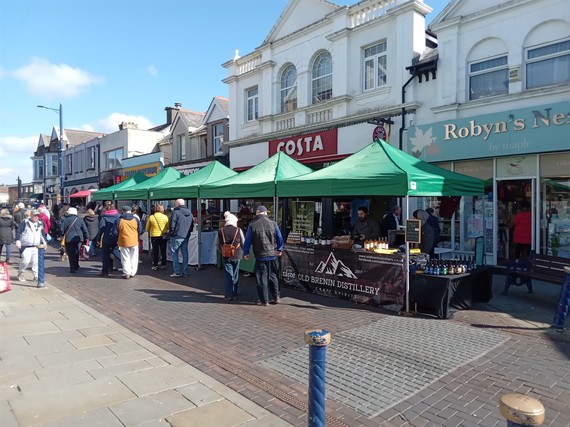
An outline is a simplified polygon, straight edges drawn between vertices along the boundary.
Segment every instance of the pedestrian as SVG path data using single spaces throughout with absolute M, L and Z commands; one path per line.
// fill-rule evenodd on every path
M 88 209 L 83 219 L 88 230 L 89 240 L 89 256 L 97 256 L 96 245 L 96 240 L 99 230 L 99 217 L 95 213 L 93 209 Z
M 189 277 L 189 272 L 188 261 L 189 257 L 188 252 L 188 244 L 190 236 L 194 226 L 192 212 L 185 205 L 185 199 L 177 199 L 175 202 L 175 208 L 173 209 L 169 226 L 170 248 L 172 256 L 174 272 L 169 277 Z M 180 264 L 179 255 L 182 254 L 182 264 Z
M 249 224 L 246 235 L 243 250 L 244 258 L 248 261 L 251 247 L 253 246 L 253 250 L 256 260 L 256 281 L 258 296 L 257 305 L 267 306 L 269 302 L 269 292 L 271 292 L 275 304 L 280 303 L 280 292 L 278 279 L 279 267 L 279 262 L 278 257 L 281 257 L 284 241 L 278 224 L 267 216 L 268 212 L 267 208 L 261 204 L 256 210 L 256 216 Z
M 26 209 L 25 206 L 23 202 L 18 202 L 15 206 L 13 210 L 13 217 L 17 227 L 23 221 L 25 217 L 25 213 Z
M 38 245 L 45 244 L 43 225 L 39 220 L 39 210 L 32 210 L 29 217 L 25 217 L 20 223 L 16 231 L 16 246 L 20 251 L 21 259 L 18 270 L 18 280 L 22 282 L 26 281 L 24 273 L 31 262 L 31 266 L 34 280 L 38 281 Z
M 16 224 L 13 217 L 10 213 L 8 209 L 4 208 L 0 210 L 0 256 L 1 256 L 4 246 L 6 247 L 6 263 L 10 263 L 11 251 L 11 245 L 14 241 L 14 231 L 16 227 Z
M 155 271 L 159 269 L 166 270 L 166 260 L 167 262 L 166 250 L 168 239 L 169 219 L 164 213 L 164 208 L 162 204 L 156 204 L 154 208 L 154 213 L 148 217 L 145 228 L 149 233 L 152 249 L 152 265 L 151 269 Z M 160 268 L 159 265 L 159 253 L 160 255 Z
M 427 221 L 429 216 L 429 215 L 426 211 L 422 209 L 418 209 L 415 213 L 416 213 L 416 218 L 421 221 L 421 229 L 420 242 L 419 247 L 422 253 L 429 254 L 432 258 L 434 255 L 434 233 L 433 229 Z
M 432 228 L 434 233 L 433 242 L 433 247 L 435 248 L 438 244 L 440 239 L 441 229 L 439 220 L 434 214 L 434 209 L 430 207 L 429 206 L 426 210 L 429 216 L 427 221 L 428 223 Z
M 522 255 L 527 259 L 530 253 L 532 237 L 532 214 L 530 208 L 530 204 L 527 200 L 523 200 L 521 204 L 521 209 L 516 214 L 513 221 L 514 228 L 513 233 L 513 240 L 516 245 L 515 248 L 515 258 L 520 260 Z
M 240 261 L 243 255 L 243 248 L 245 241 L 243 232 L 238 226 L 238 218 L 234 215 L 227 211 L 224 214 L 225 225 L 218 231 L 219 250 L 223 255 L 222 248 L 222 244 L 231 244 L 234 248 L 234 254 L 226 258 L 222 255 L 222 262 L 224 270 L 225 300 L 235 300 L 237 295 L 239 278 L 239 267 Z
M 123 272 L 123 279 L 128 279 L 135 276 L 138 268 L 139 254 L 139 247 L 138 242 L 143 230 L 140 220 L 132 212 L 130 206 L 127 205 L 122 207 L 122 214 L 118 220 L 116 220 L 112 232 L 118 236 L 117 242 L 121 256 L 121 261 Z
M 117 240 L 117 236 L 114 232 L 114 225 L 120 216 L 113 203 L 107 200 L 104 205 L 103 210 L 99 219 L 99 230 L 96 238 L 97 244 L 101 250 L 101 257 L 102 267 L 101 271 L 98 275 L 101 277 L 105 277 L 109 276 L 110 271 L 118 270 L 118 265 L 113 269 L 115 262 L 119 265 L 120 255 L 118 251 Z
M 88 230 L 82 218 L 78 216 L 77 208 L 69 207 L 65 215 L 60 222 L 60 235 L 65 237 L 65 253 L 67 254 L 70 268 L 70 273 L 76 273 L 80 267 L 79 262 L 80 244 L 87 244 L 89 237 Z
M 46 241 L 49 243 L 52 239 L 50 234 L 51 226 L 51 219 L 49 213 L 49 212 L 44 205 L 40 205 L 38 209 L 39 213 L 40 212 L 39 216 L 39 220 L 43 223 L 43 228 L 45 235 Z
M 401 206 L 394 206 L 383 218 L 381 225 L 381 233 L 382 237 L 389 237 L 389 231 L 393 230 L 397 230 L 401 224 L 400 218 L 401 212 Z

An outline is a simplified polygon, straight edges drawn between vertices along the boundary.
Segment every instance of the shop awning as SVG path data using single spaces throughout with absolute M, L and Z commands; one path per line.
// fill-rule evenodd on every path
M 43 200 L 43 193 L 32 193 L 29 198 L 32 199 L 39 200 Z
M 98 191 L 93 189 L 94 190 L 85 190 L 79 191 L 71 195 L 68 197 L 73 198 L 90 197 L 92 193 L 93 192 Z

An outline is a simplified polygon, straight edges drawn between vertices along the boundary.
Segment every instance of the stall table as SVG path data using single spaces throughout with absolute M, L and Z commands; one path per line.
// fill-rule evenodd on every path
M 453 309 L 471 309 L 473 302 L 489 302 L 492 297 L 492 267 L 482 267 L 472 272 L 455 275 L 446 275 L 410 274 L 409 308 L 413 311 L 433 315 L 443 319 L 448 319 Z
M 217 234 L 216 230 L 211 232 L 202 232 L 202 248 L 200 262 L 201 265 L 211 264 L 215 265 L 217 261 Z M 198 265 L 198 232 L 193 232 L 190 237 L 188 247 L 189 261 L 189 265 Z M 167 259 L 172 262 L 172 255 L 170 251 L 170 247 L 168 244 L 167 253 Z M 181 262 L 181 257 L 179 257 L 179 258 Z

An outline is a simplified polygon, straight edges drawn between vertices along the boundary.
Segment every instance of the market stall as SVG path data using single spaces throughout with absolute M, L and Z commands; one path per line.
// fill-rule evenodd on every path
M 110 187 L 105 188 L 98 191 L 93 194 L 93 199 L 99 201 L 114 200 L 114 192 L 119 190 L 128 188 L 136 185 L 150 178 L 141 172 L 137 172 L 136 174 L 125 180 Z
M 383 141 L 377 140 L 345 159 L 324 169 L 300 177 L 290 178 L 277 182 L 277 194 L 281 197 L 311 197 L 366 196 L 380 195 L 405 197 L 406 202 L 405 212 L 409 212 L 409 196 L 455 196 L 484 194 L 484 181 L 442 169 L 403 152 Z M 406 285 L 407 295 L 409 295 L 409 246 L 407 243 L 406 258 L 401 278 Z M 349 265 L 350 270 L 358 270 L 357 266 Z M 288 285 L 282 271 L 283 284 Z M 404 306 L 409 310 L 409 300 Z
M 237 175 L 237 172 L 233 171 L 217 161 L 215 161 L 194 173 L 158 187 L 149 189 L 149 199 L 170 200 L 179 198 L 190 199 L 197 199 L 197 206 L 200 206 L 201 200 L 200 189 L 203 185 L 215 182 Z M 216 236 L 216 232 L 207 233 L 203 231 L 201 227 L 195 227 L 196 233 L 193 234 L 189 242 L 189 263 L 199 267 L 203 264 L 216 264 L 216 239 L 211 236 Z M 202 223 L 201 210 L 198 208 L 198 224 Z
M 200 188 L 201 197 L 213 199 L 217 198 L 222 199 L 246 199 L 254 197 L 258 200 L 270 200 L 270 204 L 275 207 L 279 205 L 276 192 L 276 183 L 282 180 L 302 175 L 309 174 L 312 170 L 293 159 L 283 152 L 279 152 L 266 160 L 248 170 L 226 179 L 203 185 Z M 240 262 L 240 269 L 250 272 L 252 272 L 252 262 Z M 271 213 L 274 215 L 274 219 L 278 221 L 278 208 L 274 208 Z M 247 223 L 241 220 L 241 225 L 244 229 L 244 234 L 247 228 Z

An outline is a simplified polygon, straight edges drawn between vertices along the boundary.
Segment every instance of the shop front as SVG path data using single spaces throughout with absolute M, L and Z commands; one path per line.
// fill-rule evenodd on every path
M 485 197 L 463 197 L 450 212 L 437 212 L 442 204 L 440 199 L 426 198 L 423 202 L 424 206 L 434 206 L 442 224 L 443 241 L 439 245 L 446 245 L 458 253 L 473 250 L 473 243 L 478 236 L 484 237 L 486 262 L 492 265 L 502 264 L 510 260 L 527 257 L 529 250 L 544 254 L 570 258 L 570 153 L 567 135 L 570 123 L 570 102 L 561 102 L 448 121 L 413 127 L 408 130 L 407 150 L 415 156 L 446 169 L 485 180 Z M 528 247 L 521 245 L 520 232 L 515 230 L 516 214 L 530 211 L 530 228 L 524 232 L 531 238 Z

